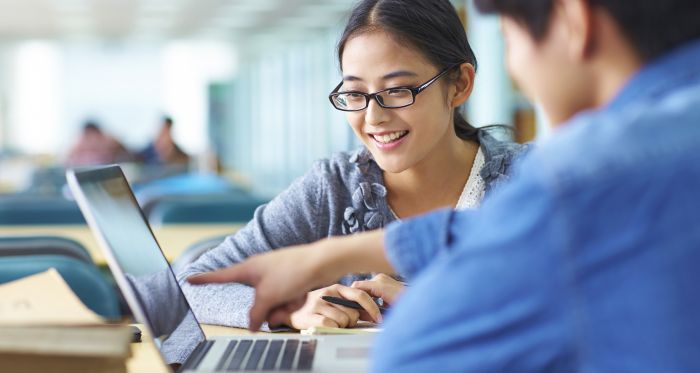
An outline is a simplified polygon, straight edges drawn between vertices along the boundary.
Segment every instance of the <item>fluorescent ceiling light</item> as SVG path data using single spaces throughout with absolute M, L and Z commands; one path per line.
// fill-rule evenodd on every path
M 207 22 L 207 26 L 211 26 L 223 28 L 246 28 L 255 26 L 260 23 L 260 16 L 257 14 L 244 14 L 246 15 L 234 16 L 220 16 L 215 18 L 211 21 Z
M 60 12 L 67 12 L 86 11 L 90 6 L 90 2 L 86 0 L 51 0 L 49 2 L 52 8 Z
M 91 29 L 92 23 L 89 17 L 82 17 L 62 16 L 57 19 L 57 23 L 60 29 L 71 31 L 79 31 Z
M 256 1 L 230 2 L 223 5 L 219 8 L 220 13 L 229 14 L 249 14 L 252 12 L 263 12 L 272 11 L 279 8 L 283 2 L 281 2 L 274 0 L 254 0 Z

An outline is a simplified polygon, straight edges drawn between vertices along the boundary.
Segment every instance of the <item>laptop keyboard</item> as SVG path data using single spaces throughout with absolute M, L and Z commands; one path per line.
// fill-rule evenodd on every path
M 284 340 L 230 340 L 216 367 L 216 371 L 225 371 L 229 372 L 245 370 L 249 371 L 260 370 L 264 371 L 287 370 L 309 371 L 312 369 L 316 346 L 316 340 L 296 340 L 292 339 Z

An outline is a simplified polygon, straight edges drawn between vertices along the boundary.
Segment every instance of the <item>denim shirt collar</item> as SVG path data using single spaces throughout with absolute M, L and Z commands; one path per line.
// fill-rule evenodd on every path
M 696 81 L 700 78 L 700 39 L 685 44 L 670 52 L 648 63 L 635 73 L 624 87 L 609 104 L 607 108 L 613 110 L 619 109 L 644 97 L 652 98 Z

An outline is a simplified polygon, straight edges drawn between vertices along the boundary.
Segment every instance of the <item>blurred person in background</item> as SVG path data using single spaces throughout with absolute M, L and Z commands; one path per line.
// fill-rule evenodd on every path
M 82 131 L 78 139 L 70 150 L 65 163 L 68 167 L 108 164 L 124 161 L 129 159 L 130 155 L 126 148 L 117 140 L 103 131 L 95 120 L 88 120 L 83 127 Z
M 136 158 L 140 161 L 147 165 L 161 165 L 165 166 L 174 165 L 188 165 L 190 158 L 175 142 L 172 135 L 172 130 L 174 123 L 172 118 L 168 116 L 164 116 L 161 121 L 161 125 L 154 140 L 150 143 L 142 150 L 137 153 Z

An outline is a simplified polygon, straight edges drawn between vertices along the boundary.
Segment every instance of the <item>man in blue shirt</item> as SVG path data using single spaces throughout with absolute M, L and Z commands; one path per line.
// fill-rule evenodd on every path
M 191 283 L 233 281 L 256 285 L 256 303 L 251 312 L 251 328 L 255 329 L 265 320 L 274 323 L 302 303 L 306 290 L 330 283 L 347 272 L 396 272 L 409 279 L 411 286 L 395 305 L 373 354 L 375 371 L 569 371 L 700 372 L 700 299 L 695 285 L 700 282 L 700 102 L 700 5 L 696 0 L 539 0 L 478 0 L 480 10 L 501 14 L 509 71 L 527 95 L 541 104 L 556 129 L 551 137 L 522 161 L 510 183 L 483 203 L 480 211 L 440 211 L 389 226 L 386 230 L 333 239 L 255 257 L 228 269 L 191 278 Z

